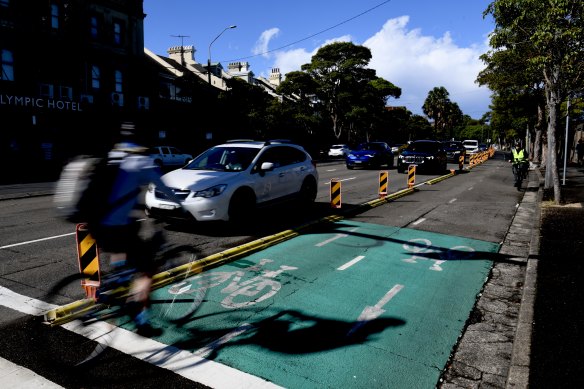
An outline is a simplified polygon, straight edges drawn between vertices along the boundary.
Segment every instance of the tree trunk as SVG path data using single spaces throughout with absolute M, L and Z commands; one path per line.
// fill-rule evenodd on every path
M 540 104 L 538 104 L 537 122 L 535 126 L 535 133 L 533 151 L 532 157 L 532 161 L 535 165 L 539 167 L 542 161 L 542 145 L 543 141 L 542 136 L 544 124 L 544 107 Z
M 553 186 L 554 200 L 555 204 L 561 204 L 561 194 L 557 162 L 556 132 L 558 127 L 558 114 L 560 109 L 561 97 L 561 91 L 559 83 L 559 78 L 560 70 L 558 66 L 546 67 L 544 71 L 547 106 L 548 110 L 548 121 L 547 134 L 548 140 L 547 144 L 548 148 L 548 157 L 546 165 L 546 171 L 544 189 L 551 189 Z

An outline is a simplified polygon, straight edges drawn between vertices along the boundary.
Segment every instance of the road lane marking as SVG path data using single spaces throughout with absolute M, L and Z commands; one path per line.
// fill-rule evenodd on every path
M 348 337 L 368 322 L 375 319 L 385 312 L 383 308 L 397 293 L 403 289 L 404 285 L 396 284 L 383 296 L 379 302 L 373 306 L 366 306 L 358 318 L 357 321 L 349 331 L 347 334 Z
M 417 225 L 425 221 L 427 219 L 423 218 L 421 218 L 412 223 L 413 225 Z
M 0 246 L 0 249 L 4 249 L 18 246 L 30 244 L 48 240 L 61 238 L 62 237 L 74 235 L 77 233 L 73 232 L 69 233 L 55 236 L 38 239 L 19 243 L 2 246 Z
M 475 188 L 471 186 L 471 188 L 470 186 L 467 190 L 469 191 L 474 189 Z
M 358 177 L 352 177 L 348 178 L 342 179 L 338 179 L 335 181 L 340 182 L 347 181 L 356 179 Z M 330 185 L 330 181 L 323 183 L 325 185 Z
M 212 354 L 214 351 L 230 341 L 231 340 L 245 332 L 251 330 L 256 329 L 256 327 L 248 323 L 245 323 L 218 339 L 194 352 L 193 354 L 198 357 L 205 358 Z
M 364 256 L 357 256 L 357 257 L 341 266 L 336 270 L 345 270 L 353 265 L 357 263 L 364 258 L 366 257 Z
M 110 332 L 112 340 L 109 346 L 141 360 L 166 369 L 193 381 L 215 388 L 245 387 L 250 388 L 280 388 L 280 386 L 261 378 L 217 362 L 200 357 L 188 351 L 164 344 L 153 339 L 143 337 L 133 332 L 120 328 L 116 328 Z M 0 305 L 30 315 L 40 315 L 51 309 L 55 309 L 54 305 L 22 295 L 0 286 Z M 84 330 L 83 326 L 76 326 L 71 322 L 60 327 L 73 331 L 73 327 L 77 327 L 77 333 L 83 335 Z
M 339 233 L 333 237 L 324 241 L 315 244 L 316 247 L 321 247 L 325 245 L 341 238 L 347 237 L 349 235 L 344 233 Z M 357 230 L 359 228 L 357 227 L 354 228 L 349 231 L 352 232 L 353 232 Z
M 447 203 L 451 204 L 455 202 L 456 201 L 458 200 L 455 198 L 454 198 L 452 199 Z
M 344 237 L 349 236 L 346 234 L 337 234 L 337 235 L 329 239 L 322 242 L 316 244 L 315 246 L 317 247 L 321 247 L 331 242 Z

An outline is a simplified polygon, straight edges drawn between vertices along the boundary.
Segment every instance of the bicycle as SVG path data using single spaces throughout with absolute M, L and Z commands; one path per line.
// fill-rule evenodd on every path
M 524 161 L 516 161 L 512 162 L 512 170 L 514 177 L 514 186 L 517 187 L 517 190 L 520 190 L 522 183 L 523 179 L 527 179 L 528 173 L 528 163 Z
M 80 272 L 67 276 L 52 286 L 43 300 L 58 307 L 45 313 L 42 322 L 50 327 L 61 327 L 73 333 L 66 336 L 60 331 L 49 331 L 44 338 L 44 349 L 50 353 L 53 362 L 66 368 L 87 366 L 98 358 L 107 349 L 114 339 L 118 327 L 132 323 L 136 307 L 127 302 L 132 281 L 138 272 L 135 268 L 124 267 L 102 277 L 98 249 L 84 225 L 77 225 L 78 256 Z M 151 301 L 151 307 L 161 306 L 165 309 L 156 313 L 171 325 L 179 325 L 191 319 L 206 297 L 206 288 L 192 289 L 184 286 L 182 278 L 190 277 L 201 271 L 201 267 L 194 265 L 196 256 L 192 247 L 185 245 L 162 249 L 156 259 L 158 267 L 173 261 L 179 261 L 193 266 L 183 266 L 182 273 L 175 274 L 170 270 L 166 272 L 170 277 L 154 276 L 156 287 L 171 285 L 169 292 L 172 296 L 171 302 L 166 299 Z M 89 262 L 83 262 L 87 258 L 91 258 Z

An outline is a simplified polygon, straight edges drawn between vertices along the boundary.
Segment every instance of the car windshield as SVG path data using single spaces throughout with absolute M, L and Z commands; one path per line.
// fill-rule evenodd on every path
M 417 152 L 436 152 L 438 149 L 438 145 L 434 143 L 428 142 L 414 142 L 409 145 L 408 145 L 407 149 L 410 151 Z
M 239 147 L 212 147 L 197 157 L 183 168 L 190 170 L 208 170 L 234 172 L 246 170 L 260 150 L 259 148 Z
M 464 146 L 472 147 L 476 147 L 478 146 L 478 142 L 476 141 L 464 141 Z
M 344 145 L 335 145 L 331 146 L 331 149 L 341 149 L 347 147 Z
M 449 148 L 454 149 L 461 148 L 463 147 L 461 143 L 459 142 L 448 142 L 444 143 L 444 145 L 445 148 Z
M 384 149 L 382 145 L 378 143 L 362 143 L 364 144 L 360 144 L 358 150 L 371 150 L 380 151 Z

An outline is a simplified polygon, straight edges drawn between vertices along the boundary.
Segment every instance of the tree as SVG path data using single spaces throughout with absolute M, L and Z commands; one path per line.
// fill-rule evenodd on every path
M 422 107 L 423 112 L 431 119 L 434 121 L 434 126 L 435 138 L 440 139 L 446 137 L 452 137 L 452 131 L 457 124 L 461 122 L 462 118 L 462 113 L 458 105 L 450 100 L 449 93 L 445 87 L 434 87 L 429 93 Z
M 367 68 L 371 57 L 371 52 L 368 48 L 348 42 L 338 42 L 321 47 L 311 59 L 310 64 L 305 64 L 301 67 L 318 85 L 315 95 L 318 102 L 324 113 L 331 121 L 333 133 L 336 139 L 340 139 L 344 133 L 357 118 L 362 118 L 362 114 L 368 110 L 362 104 L 362 96 L 372 94 L 372 81 L 380 82 L 375 74 L 375 70 Z M 396 94 L 399 88 L 386 86 L 376 90 Z
M 559 122 L 560 105 L 570 93 L 582 88 L 582 79 L 584 71 L 584 3 L 580 0 L 494 0 L 484 13 L 493 15 L 495 23 L 495 29 L 491 36 L 490 41 L 492 47 L 503 51 L 526 47 L 522 52 L 528 52 L 532 55 L 525 58 L 524 67 L 540 72 L 545 94 L 547 117 L 547 152 L 545 181 L 544 188 L 548 190 L 553 188 L 554 202 L 561 203 L 561 194 L 557 164 L 557 148 L 556 138 L 560 129 Z
M 478 74 L 477 81 L 480 85 L 486 85 L 494 91 L 492 108 L 493 112 L 492 124 L 497 134 L 499 139 L 507 139 L 511 142 L 510 133 L 514 133 L 516 137 L 523 137 L 523 129 L 529 129 L 531 142 L 529 153 L 531 159 L 537 166 L 541 161 L 541 154 L 545 121 L 544 115 L 545 107 L 545 96 L 543 92 L 543 82 L 541 72 L 537 67 L 529 64 L 528 59 L 536 55 L 531 45 L 517 44 L 510 47 L 496 48 L 482 55 L 481 59 L 488 66 Z M 513 31 L 515 35 L 512 40 L 518 42 L 524 42 L 528 38 L 523 30 Z

